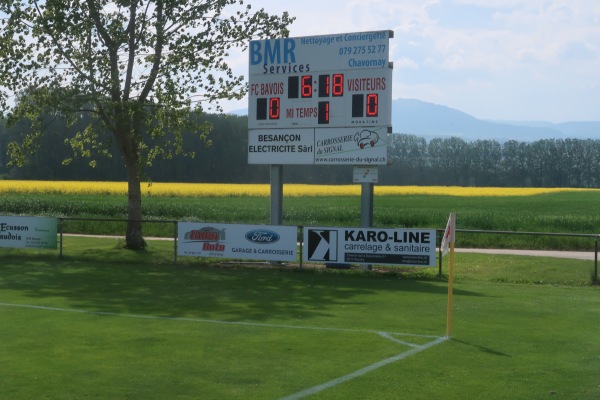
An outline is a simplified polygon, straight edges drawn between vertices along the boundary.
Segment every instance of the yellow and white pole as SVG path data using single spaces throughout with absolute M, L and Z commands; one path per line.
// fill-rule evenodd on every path
M 448 292 L 447 313 L 447 317 L 446 336 L 451 338 L 452 324 L 453 296 L 454 270 L 454 258 L 455 236 L 456 217 L 454 213 L 450 213 L 450 220 L 448 225 L 450 226 L 449 238 L 449 262 L 448 285 Z

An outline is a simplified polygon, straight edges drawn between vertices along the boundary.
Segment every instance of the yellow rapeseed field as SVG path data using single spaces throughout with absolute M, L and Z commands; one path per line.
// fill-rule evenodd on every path
M 0 195 L 4 193 L 39 194 L 58 194 L 127 195 L 127 182 L 58 181 L 48 181 L 0 180 Z M 471 197 L 488 196 L 530 196 L 549 193 L 576 191 L 598 191 L 598 189 L 538 188 L 505 188 L 483 187 L 431 186 L 379 186 L 375 185 L 375 195 L 443 195 Z M 195 183 L 162 183 L 156 182 L 151 184 L 142 183 L 142 193 L 146 196 L 189 196 L 212 197 L 260 196 L 270 196 L 270 184 L 217 184 Z M 292 197 L 307 196 L 358 196 L 361 192 L 361 186 L 357 184 L 353 185 L 322 185 L 284 184 L 284 195 Z

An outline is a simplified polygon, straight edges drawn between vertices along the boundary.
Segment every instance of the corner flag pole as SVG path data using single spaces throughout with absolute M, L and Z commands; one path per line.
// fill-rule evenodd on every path
M 447 338 L 451 336 L 452 324 L 452 297 L 453 293 L 454 271 L 454 258 L 455 236 L 456 217 L 455 213 L 451 213 L 444 235 L 443 241 L 449 241 L 449 264 L 448 287 L 447 319 L 446 334 Z

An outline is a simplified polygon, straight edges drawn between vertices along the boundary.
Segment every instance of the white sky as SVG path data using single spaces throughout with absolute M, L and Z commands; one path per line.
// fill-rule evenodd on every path
M 600 121 L 600 0 L 293 0 L 248 0 L 254 10 L 264 8 L 268 13 L 281 15 L 285 10 L 298 19 L 290 26 L 291 37 L 391 29 L 395 36 L 390 42 L 390 60 L 394 62 L 393 85 L 393 98 L 412 98 L 452 107 L 482 119 L 562 122 L 591 120 Z M 237 73 L 248 76 L 248 56 L 247 52 L 230 59 Z M 226 112 L 247 107 L 247 100 L 235 103 L 223 103 Z

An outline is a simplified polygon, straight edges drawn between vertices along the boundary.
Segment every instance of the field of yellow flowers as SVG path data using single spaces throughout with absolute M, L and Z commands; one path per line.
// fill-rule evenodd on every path
M 375 195 L 445 195 L 467 197 L 533 196 L 543 194 L 568 192 L 591 191 L 598 189 L 538 188 L 459 187 L 453 186 L 375 186 Z M 127 182 L 61 181 L 45 181 L 1 180 L 0 185 L 0 194 L 64 194 L 87 195 L 127 195 Z M 271 187 L 267 184 L 218 184 L 196 183 L 155 183 L 142 183 L 142 193 L 147 196 L 188 197 L 260 197 L 269 196 Z M 284 186 L 284 195 L 290 197 L 352 196 L 361 195 L 361 185 L 321 185 L 288 184 Z
M 383 186 L 376 185 L 375 189 L 374 226 L 387 227 L 444 228 L 449 212 L 456 212 L 458 229 L 473 230 L 570 233 L 594 234 L 600 232 L 600 215 L 597 211 L 600 198 L 600 189 L 456 187 Z M 204 221 L 230 223 L 267 224 L 270 220 L 270 184 L 207 184 L 154 182 L 142 184 L 144 220 Z M 127 184 L 123 182 L 23 181 L 0 180 L 0 215 L 34 215 L 57 216 L 70 218 L 123 219 L 127 217 Z M 284 184 L 283 223 L 287 225 L 316 226 L 360 226 L 361 185 L 314 185 Z M 519 245 L 549 248 L 587 249 L 592 242 L 570 244 L 563 238 L 540 239 L 522 235 L 518 237 Z M 119 234 L 119 230 L 108 223 L 70 221 L 66 227 L 73 233 Z M 466 235 L 460 239 L 466 245 L 490 247 L 500 245 L 509 246 L 506 238 L 496 238 L 488 235 L 481 239 L 474 235 Z M 172 236 L 172 225 L 148 224 L 145 228 L 146 234 L 157 236 Z

